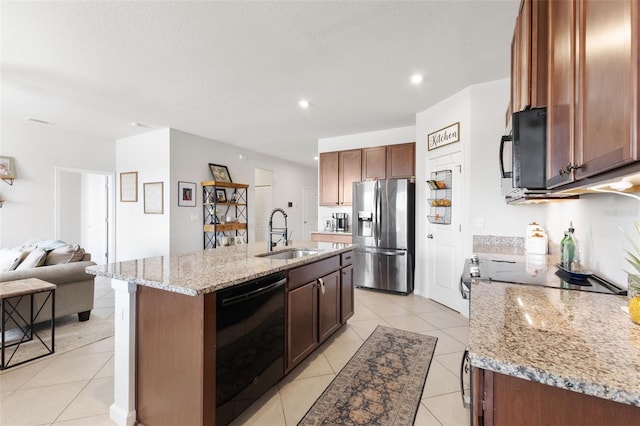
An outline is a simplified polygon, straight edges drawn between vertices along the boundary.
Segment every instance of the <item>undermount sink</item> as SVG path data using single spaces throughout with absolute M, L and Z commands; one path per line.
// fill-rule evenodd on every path
M 320 251 L 313 249 L 291 249 L 282 251 L 266 253 L 258 255 L 256 257 L 262 257 L 274 259 L 291 259 L 298 258 L 310 255 L 316 254 Z

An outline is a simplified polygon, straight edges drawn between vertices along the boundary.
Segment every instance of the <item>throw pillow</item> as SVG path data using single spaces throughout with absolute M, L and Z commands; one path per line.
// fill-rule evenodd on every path
M 16 268 L 16 270 L 20 270 L 33 268 L 38 267 L 44 265 L 47 256 L 47 252 L 40 248 L 36 248 L 30 252 L 27 256 Z
M 79 261 L 84 257 L 85 251 L 78 245 L 68 244 L 57 248 L 49 252 L 46 258 L 45 265 L 52 265 L 61 264 Z
M 41 248 L 46 251 L 51 251 L 61 247 L 69 244 L 65 242 L 60 240 L 44 240 L 42 241 L 37 242 L 37 247 Z
M 27 255 L 27 252 L 24 252 L 17 250 L 4 249 L 6 250 L 0 250 L 0 271 L 9 271 L 14 270 Z

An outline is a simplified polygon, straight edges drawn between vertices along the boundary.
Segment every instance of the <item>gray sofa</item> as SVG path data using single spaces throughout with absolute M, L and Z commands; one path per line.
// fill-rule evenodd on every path
M 80 321 L 88 321 L 94 302 L 94 290 L 95 276 L 86 273 L 85 269 L 89 266 L 95 265 L 95 262 L 90 261 L 91 255 L 86 253 L 81 261 L 25 269 L 0 272 L 0 286 L 4 282 L 30 278 L 37 278 L 57 285 L 56 292 L 55 317 L 58 318 L 76 313 Z M 27 319 L 29 298 L 23 298 L 18 308 L 22 316 Z M 36 322 L 50 320 L 50 305 L 46 305 Z M 38 307 L 45 295 L 36 295 L 35 299 Z M 7 329 L 14 328 L 15 324 L 8 323 Z

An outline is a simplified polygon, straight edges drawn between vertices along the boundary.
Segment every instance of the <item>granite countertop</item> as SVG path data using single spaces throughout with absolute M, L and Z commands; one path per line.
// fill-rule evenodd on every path
M 470 323 L 470 358 L 472 366 L 557 387 L 640 407 L 640 325 L 634 324 L 625 310 L 627 303 L 627 297 L 578 291 L 492 282 L 473 281 L 471 292 Z
M 310 242 L 296 242 L 286 247 L 276 247 L 274 252 L 300 248 L 318 249 L 318 253 L 294 259 L 275 259 L 255 256 L 267 252 L 267 244 L 263 242 L 224 247 L 199 251 L 173 256 L 161 256 L 87 267 L 87 273 L 105 277 L 118 279 L 168 291 L 194 296 L 212 292 L 270 274 L 317 261 L 350 250 L 354 246 L 350 244 Z

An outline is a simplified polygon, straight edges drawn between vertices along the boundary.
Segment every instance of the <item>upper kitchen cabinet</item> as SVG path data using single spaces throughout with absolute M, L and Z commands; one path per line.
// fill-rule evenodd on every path
M 636 0 L 576 0 L 563 2 L 551 2 L 549 18 L 550 37 L 547 183 L 550 188 L 610 171 L 638 160 L 637 124 L 638 120 L 638 30 L 639 14 Z
M 362 149 L 362 180 L 386 179 L 386 173 L 387 149 L 384 145 L 379 147 L 368 148 Z
M 415 175 L 415 143 L 411 143 L 393 145 L 386 146 L 387 155 L 386 156 L 386 179 L 399 178 L 409 178 Z
M 319 172 L 320 176 L 320 205 L 326 206 L 347 205 L 351 205 L 352 201 L 352 183 L 361 180 L 362 164 L 362 155 L 360 149 L 344 151 L 321 153 L 320 158 Z
M 549 2 L 545 0 L 522 0 L 516 22 L 511 49 L 511 112 L 521 111 L 529 107 L 533 108 L 547 105 L 547 95 L 548 27 L 548 12 Z
M 399 178 L 409 178 L 415 175 L 415 142 L 401 144 L 391 145 L 362 149 L 362 180 L 390 179 Z

